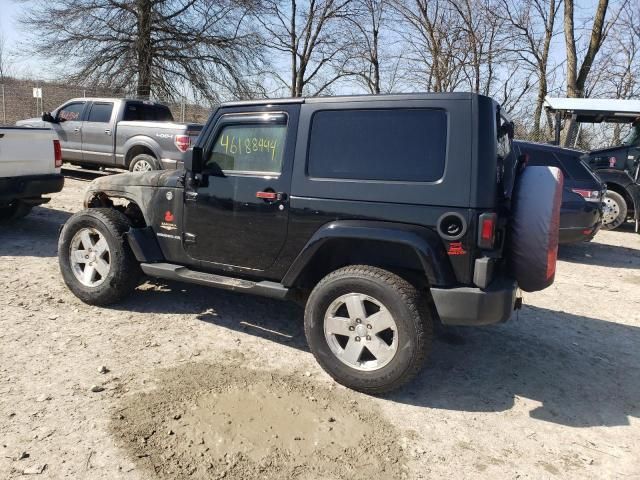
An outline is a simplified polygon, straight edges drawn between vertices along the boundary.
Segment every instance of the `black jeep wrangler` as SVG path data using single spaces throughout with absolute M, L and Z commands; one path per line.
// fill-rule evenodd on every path
M 318 362 L 335 380 L 360 391 L 379 393 L 396 388 L 416 374 L 430 350 L 434 321 L 449 325 L 484 325 L 507 321 L 516 305 L 518 273 L 514 275 L 506 256 L 511 251 L 512 193 L 521 168 L 510 150 L 513 129 L 494 100 L 476 94 L 452 93 L 247 101 L 223 104 L 212 114 L 183 169 L 142 173 L 127 173 L 96 179 L 86 192 L 85 209 L 67 220 L 59 239 L 59 262 L 64 281 L 77 297 L 90 304 L 105 305 L 122 299 L 137 287 L 144 275 L 305 302 L 305 331 L 309 345 Z M 545 287 L 552 282 L 555 265 L 554 232 L 550 229 L 551 242 L 525 248 L 522 256 L 540 264 L 528 251 L 542 251 Z M 543 191 L 534 203 L 549 203 Z M 559 198 L 556 191 L 556 222 Z

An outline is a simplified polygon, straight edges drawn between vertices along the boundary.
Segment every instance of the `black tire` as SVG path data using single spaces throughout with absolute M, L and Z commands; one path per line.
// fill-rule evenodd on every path
M 602 228 L 606 230 L 612 230 L 619 227 L 626 221 L 628 212 L 627 204 L 623 196 L 614 191 L 608 190 L 603 200 L 604 206 L 603 221 Z
M 6 206 L 0 208 L 0 223 L 5 222 L 9 222 L 17 220 L 22 218 L 28 215 L 32 211 L 33 206 L 17 200 Z
M 380 394 L 394 390 L 411 380 L 421 369 L 430 351 L 433 334 L 433 323 L 425 298 L 412 284 L 395 274 L 377 267 L 362 265 L 355 265 L 342 268 L 331 273 L 322 279 L 311 292 L 305 308 L 305 332 L 309 347 L 318 362 L 327 373 L 340 384 L 368 394 Z M 326 338 L 324 326 L 325 314 L 334 301 L 349 293 L 356 293 L 371 297 L 381 302 L 391 314 L 397 327 L 397 348 L 391 360 L 382 367 L 372 371 L 359 370 L 344 363 L 333 352 Z
M 64 225 L 59 237 L 58 248 L 59 264 L 62 276 L 66 285 L 79 299 L 88 304 L 103 306 L 117 302 L 128 296 L 139 283 L 141 272 L 139 265 L 132 252 L 124 235 L 129 229 L 131 225 L 127 217 L 117 210 L 106 208 L 90 208 L 74 214 Z M 101 284 L 94 287 L 85 285 L 76 277 L 70 260 L 71 252 L 71 244 L 76 233 L 85 228 L 90 228 L 98 231 L 106 240 L 109 250 L 109 270 Z
M 156 158 L 151 155 L 147 154 L 139 154 L 134 157 L 131 161 L 129 166 L 129 170 L 133 172 L 134 171 L 139 171 L 135 169 L 138 168 L 139 164 L 142 165 L 143 163 L 150 166 L 152 170 L 161 170 L 162 168 L 161 164 Z M 150 171 L 148 170 L 139 170 L 142 171 Z

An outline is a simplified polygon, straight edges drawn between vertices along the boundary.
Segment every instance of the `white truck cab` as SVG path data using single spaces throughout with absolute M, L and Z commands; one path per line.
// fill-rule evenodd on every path
M 48 202 L 51 199 L 43 197 L 43 195 L 60 191 L 63 187 L 64 179 L 61 173 L 62 159 L 60 144 L 52 130 L 47 128 L 36 128 L 2 127 L 0 131 L 0 221 L 14 220 L 26 216 L 34 206 Z

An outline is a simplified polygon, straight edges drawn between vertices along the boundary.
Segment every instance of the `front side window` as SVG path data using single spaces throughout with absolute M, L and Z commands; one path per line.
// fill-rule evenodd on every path
M 229 172 L 258 173 L 265 173 L 280 174 L 282 167 L 287 125 L 257 125 L 229 125 L 224 127 L 217 136 L 213 150 L 205 166 L 205 170 L 217 168 Z
M 57 119 L 59 122 L 74 121 L 79 121 L 83 112 L 85 103 L 81 102 L 69 104 L 60 109 L 57 114 Z
M 439 180 L 444 173 L 447 135 L 447 120 L 445 111 L 433 109 L 371 109 L 367 110 L 330 110 L 317 112 L 313 117 L 310 136 L 307 172 L 310 177 L 321 178 L 372 180 L 385 181 L 429 182 Z
M 109 123 L 110 121 L 113 108 L 113 103 L 94 103 L 91 108 L 87 121 L 97 123 Z

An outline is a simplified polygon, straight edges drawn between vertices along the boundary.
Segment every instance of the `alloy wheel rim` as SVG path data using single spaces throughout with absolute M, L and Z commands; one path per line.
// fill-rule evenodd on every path
M 387 365 L 396 355 L 398 348 L 398 331 L 396 322 L 390 312 L 382 302 L 368 295 L 357 293 L 349 293 L 339 297 L 333 301 L 327 309 L 324 318 L 324 332 L 327 343 L 333 354 L 344 364 L 359 371 L 372 371 L 380 369 Z
M 136 172 L 147 172 L 152 170 L 153 169 L 151 165 L 148 161 L 144 160 L 138 160 L 134 166 L 133 171 Z
M 69 257 L 72 270 L 77 280 L 82 284 L 89 287 L 96 287 L 102 284 L 105 280 L 110 270 L 111 262 L 111 256 L 108 244 L 104 236 L 97 230 L 93 228 L 84 228 L 77 231 L 72 240 L 70 246 L 70 253 Z

